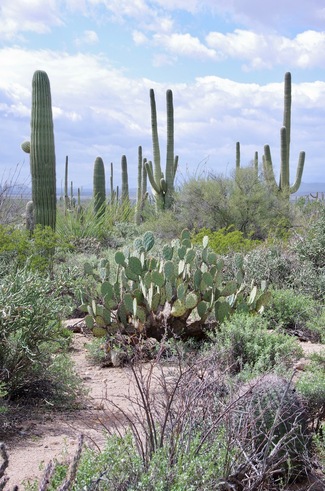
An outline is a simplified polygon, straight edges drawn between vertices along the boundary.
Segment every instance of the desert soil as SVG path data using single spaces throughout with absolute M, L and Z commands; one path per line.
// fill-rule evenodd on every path
M 87 355 L 86 345 L 92 340 L 84 331 L 78 333 L 74 333 L 71 354 L 76 370 L 89 392 L 85 404 L 79 410 L 59 412 L 47 411 L 31 411 L 27 418 L 17 415 L 17 419 L 7 436 L 3 439 L 9 454 L 9 466 L 6 471 L 6 475 L 10 478 L 6 490 L 11 490 L 14 484 L 20 485 L 20 489 L 24 489 L 23 484 L 39 479 L 43 474 L 43 470 L 50 460 L 67 461 L 72 457 L 77 446 L 79 434 L 84 434 L 86 445 L 100 448 L 105 440 L 105 426 L 111 429 L 114 418 L 114 410 L 108 400 L 114 402 L 127 411 L 130 405 L 128 397 L 134 390 L 129 371 L 124 368 L 102 368 L 93 364 Z M 312 353 L 324 350 L 324 345 L 308 343 L 301 343 L 306 357 Z M 302 371 L 308 359 L 304 358 L 299 363 L 297 368 Z M 75 325 L 76 321 L 71 320 L 70 325 Z

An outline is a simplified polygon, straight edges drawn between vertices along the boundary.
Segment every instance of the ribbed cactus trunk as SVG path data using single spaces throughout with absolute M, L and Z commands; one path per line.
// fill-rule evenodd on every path
M 295 182 L 290 186 L 290 153 L 291 131 L 291 103 L 292 97 L 291 72 L 286 72 L 284 80 L 284 101 L 283 124 L 280 133 L 280 145 L 281 159 L 279 185 L 277 184 L 274 173 L 271 153 L 269 145 L 264 145 L 264 151 L 263 162 L 265 179 L 271 188 L 275 191 L 281 193 L 281 195 L 287 198 L 298 190 L 300 186 L 305 162 L 305 151 L 300 152 L 298 162 Z
M 140 225 L 142 218 L 142 213 L 144 206 L 145 201 L 148 195 L 147 190 L 147 174 L 145 166 L 146 160 L 142 156 L 142 148 L 140 145 L 138 148 L 138 167 L 137 198 L 135 210 L 135 224 Z
M 125 155 L 123 155 L 121 159 L 122 182 L 122 194 L 121 196 L 122 204 L 129 204 L 129 193 L 128 180 L 128 176 L 127 159 Z
M 32 186 L 32 199 L 34 206 L 34 223 L 44 226 L 50 226 L 54 231 L 56 224 L 56 163 L 53 124 L 50 82 L 46 72 L 42 71 L 36 71 L 33 76 L 32 85 L 31 133 L 30 150 L 30 162 Z
M 174 155 L 174 120 L 173 95 L 171 90 L 167 90 L 166 95 L 167 117 L 167 140 L 166 163 L 165 175 L 161 169 L 160 147 L 159 143 L 157 123 L 157 115 L 154 90 L 150 89 L 151 124 L 152 132 L 153 158 L 153 165 L 150 160 L 145 165 L 147 174 L 151 185 L 156 204 L 157 211 L 170 208 L 172 204 L 174 189 L 174 184 L 178 163 L 178 157 Z
M 106 194 L 105 174 L 105 170 L 104 163 L 101 157 L 97 157 L 94 164 L 93 181 L 93 189 L 94 207 L 94 211 L 96 216 L 101 216 L 105 212 Z
M 173 95 L 171 90 L 167 90 L 166 95 L 167 119 L 167 138 L 166 161 L 166 168 L 165 177 L 166 181 L 165 204 L 165 209 L 171 208 L 173 200 L 175 175 L 176 171 L 174 151 L 174 118 L 173 99 Z
M 65 165 L 65 169 L 64 188 L 64 197 L 65 215 L 66 215 L 68 210 L 70 207 L 68 191 L 68 156 L 66 156 Z

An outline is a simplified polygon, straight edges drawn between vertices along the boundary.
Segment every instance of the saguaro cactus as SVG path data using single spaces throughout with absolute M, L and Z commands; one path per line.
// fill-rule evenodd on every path
M 123 204 L 129 203 L 129 195 L 128 178 L 127 159 L 125 155 L 122 155 L 121 161 L 122 181 L 122 192 L 121 199 Z
M 167 116 L 167 143 L 166 164 L 165 175 L 161 169 L 161 163 L 159 142 L 157 124 L 157 115 L 154 90 L 150 88 L 151 119 L 154 168 L 151 161 L 146 163 L 146 169 L 156 202 L 156 206 L 157 210 L 161 210 L 171 208 L 174 189 L 174 182 L 177 169 L 178 157 L 174 157 L 174 120 L 173 95 L 171 90 L 167 90 L 166 94 Z
M 104 163 L 101 157 L 97 157 L 94 164 L 93 183 L 94 210 L 96 215 L 102 215 L 105 210 L 106 195 L 105 176 L 105 170 Z
M 30 163 L 32 186 L 32 199 L 34 206 L 34 223 L 44 226 L 50 226 L 54 231 L 56 223 L 56 166 L 54 136 L 50 84 L 48 76 L 44 71 L 39 70 L 34 73 L 32 83 L 31 133 L 31 138 L 30 142 L 24 142 L 21 146 L 24 151 L 30 154 Z
M 138 174 L 137 193 L 137 197 L 135 213 L 135 224 L 140 225 L 142 217 L 141 216 L 145 200 L 148 196 L 147 189 L 147 173 L 145 165 L 146 161 L 142 156 L 142 148 L 140 145 L 138 148 Z
M 280 131 L 281 157 L 281 166 L 279 184 L 277 184 L 275 177 L 269 144 L 264 146 L 264 151 L 263 162 L 265 178 L 270 187 L 288 197 L 299 189 L 303 172 L 305 160 L 305 151 L 300 152 L 299 157 L 295 183 L 290 187 L 290 152 L 291 130 L 291 103 L 292 99 L 291 94 L 291 73 L 287 72 L 285 75 L 284 84 L 284 105 L 283 126 Z
M 28 201 L 26 205 L 25 218 L 26 216 L 26 228 L 32 235 L 32 233 L 34 229 L 34 206 L 33 201 Z

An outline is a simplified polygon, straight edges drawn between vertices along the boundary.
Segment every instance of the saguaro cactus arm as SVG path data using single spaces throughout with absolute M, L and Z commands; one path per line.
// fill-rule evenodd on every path
M 155 180 L 153 168 L 152 161 L 147 161 L 145 164 L 145 166 L 147 173 L 148 178 L 151 185 L 155 195 L 155 193 L 158 195 L 162 193 L 161 186 L 160 188 L 160 184 L 161 176 L 157 184 Z
M 154 90 L 150 88 L 150 97 L 151 119 L 152 138 L 153 154 L 153 158 L 155 166 L 154 167 L 154 178 L 156 182 L 159 182 L 162 173 L 161 169 L 160 150 L 158 133 L 157 118 L 157 114 Z
M 299 155 L 298 165 L 296 174 L 296 178 L 294 183 L 290 188 L 290 193 L 292 194 L 297 192 L 301 184 L 302 176 L 304 167 L 305 159 L 305 153 L 303 150 Z

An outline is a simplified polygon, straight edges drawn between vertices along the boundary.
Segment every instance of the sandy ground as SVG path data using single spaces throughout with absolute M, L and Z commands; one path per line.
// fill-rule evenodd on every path
M 20 485 L 20 490 L 24 489 L 23 483 L 32 482 L 42 476 L 44 468 L 51 459 L 66 460 L 73 456 L 80 433 L 84 434 L 87 445 L 101 446 L 105 439 L 105 431 L 104 426 L 111 427 L 113 419 L 113 409 L 108 409 L 107 399 L 114 401 L 125 410 L 129 409 L 130 403 L 128 399 L 129 394 L 134 392 L 128 370 L 121 368 L 101 368 L 94 366 L 86 356 L 85 344 L 90 340 L 84 333 L 74 333 L 72 357 L 77 370 L 89 392 L 88 398 L 84 408 L 77 411 L 55 413 L 51 412 L 30 415 L 28 419 L 20 421 L 15 429 L 15 433 L 5 440 L 9 455 L 9 466 L 6 473 L 10 478 L 9 482 L 5 490 L 11 490 L 14 484 Z M 306 355 L 324 350 L 324 345 L 301 343 Z M 306 359 L 302 359 L 298 368 L 303 370 Z

